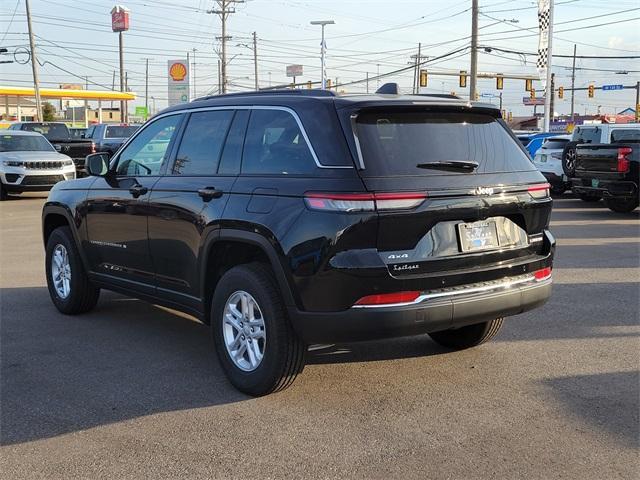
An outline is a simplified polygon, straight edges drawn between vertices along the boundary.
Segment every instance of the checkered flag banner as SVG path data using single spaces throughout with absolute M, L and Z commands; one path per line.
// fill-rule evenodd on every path
M 538 0 L 539 40 L 537 62 L 537 70 L 544 90 L 546 87 L 546 74 L 548 66 L 548 53 L 549 35 L 550 13 L 550 4 L 551 0 Z

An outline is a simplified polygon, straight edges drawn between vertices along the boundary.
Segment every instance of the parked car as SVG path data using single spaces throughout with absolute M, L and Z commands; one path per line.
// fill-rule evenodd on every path
M 639 203 L 640 132 L 640 127 L 617 128 L 610 133 L 611 144 L 578 144 L 576 148 L 575 178 L 572 180 L 573 184 L 572 188 L 577 194 L 602 196 L 607 207 L 613 211 L 624 213 L 630 212 L 637 208 Z
M 533 158 L 539 149 L 547 138 L 552 137 L 558 135 L 558 133 L 544 132 L 542 133 L 537 133 L 530 136 L 527 145 L 526 143 L 526 148 L 530 156 Z
M 563 154 L 563 169 L 565 174 L 570 179 L 575 177 L 576 159 L 576 146 L 579 144 L 607 144 L 611 143 L 611 136 L 614 131 L 620 129 L 630 129 L 640 128 L 640 124 L 589 124 L 577 126 L 573 131 L 571 141 L 565 147 Z M 595 190 L 589 192 L 583 191 L 575 193 L 583 200 L 590 202 L 598 201 L 602 198 L 599 191 Z
M 0 200 L 6 200 L 8 193 L 13 193 L 17 194 L 29 191 L 46 191 L 59 181 L 75 179 L 75 167 L 72 160 L 68 156 L 58 153 L 55 149 L 41 134 L 35 132 L 3 130 L 0 134 Z
M 86 138 L 91 139 L 95 145 L 96 152 L 104 152 L 113 155 L 127 139 L 139 129 L 141 125 L 124 125 L 98 124 L 90 127 L 86 133 Z
M 13 124 L 9 128 L 10 130 L 29 131 L 37 132 L 45 136 L 57 151 L 72 158 L 76 166 L 76 169 L 79 175 L 83 175 L 85 171 L 85 160 L 87 155 L 96 152 L 95 146 L 91 140 L 74 138 L 66 124 L 59 122 L 18 122 Z
M 303 368 L 308 344 L 346 342 L 428 333 L 435 342 L 455 350 L 482 345 L 497 333 L 505 318 L 540 306 L 550 297 L 555 239 L 548 230 L 552 204 L 548 184 L 526 155 L 495 107 L 454 99 L 393 95 L 337 96 L 327 91 L 287 90 L 206 97 L 162 111 L 133 135 L 111 159 L 101 153 L 87 157 L 89 177 L 55 186 L 43 208 L 47 284 L 53 304 L 64 314 L 77 314 L 94 309 L 101 289 L 113 290 L 186 312 L 210 325 L 217 356 L 231 383 L 246 394 L 262 395 L 287 387 Z
M 562 154 L 566 145 L 571 139 L 571 135 L 558 135 L 560 136 L 546 137 L 540 149 L 538 150 L 533 159 L 534 164 L 545 177 L 550 184 L 552 195 L 561 195 L 572 186 L 568 178 L 564 173 L 562 166 Z

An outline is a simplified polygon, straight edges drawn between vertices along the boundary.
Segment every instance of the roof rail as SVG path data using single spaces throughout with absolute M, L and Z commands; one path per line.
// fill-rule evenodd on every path
M 211 95 L 194 99 L 194 101 L 200 101 L 220 98 L 233 97 L 260 96 L 275 95 L 291 95 L 298 96 L 321 97 L 335 97 L 336 93 L 330 90 L 314 89 L 273 89 L 271 90 L 265 90 L 241 92 L 216 95 Z

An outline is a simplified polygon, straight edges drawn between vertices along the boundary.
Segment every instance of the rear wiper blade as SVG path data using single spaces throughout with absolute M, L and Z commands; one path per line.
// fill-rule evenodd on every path
M 438 161 L 422 163 L 416 165 L 417 168 L 429 169 L 452 170 L 473 171 L 477 169 L 480 163 L 472 161 L 452 160 L 450 161 Z

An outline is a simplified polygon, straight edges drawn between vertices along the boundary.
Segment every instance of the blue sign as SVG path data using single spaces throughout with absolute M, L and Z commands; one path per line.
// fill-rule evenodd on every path
M 623 85 L 619 84 L 614 84 L 612 85 L 603 85 L 602 88 L 603 91 L 616 90 L 621 90 L 623 89 Z

